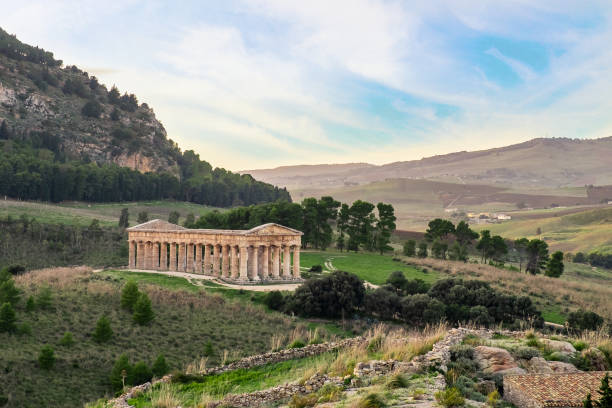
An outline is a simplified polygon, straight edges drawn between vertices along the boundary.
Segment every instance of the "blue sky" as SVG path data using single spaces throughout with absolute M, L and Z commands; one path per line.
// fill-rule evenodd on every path
M 51 50 L 67 64 L 74 64 L 99 77 L 102 82 L 135 94 L 152 107 L 172 138 L 184 149 L 193 149 L 214 165 L 236 170 L 299 164 L 355 162 L 385 163 L 456 151 L 497 147 L 538 137 L 594 138 L 612 135 L 612 3 L 568 1 L 425 1 L 321 0 L 185 1 L 74 1 L 32 0 L 25 2 L 0 0 L 0 25 L 24 41 Z

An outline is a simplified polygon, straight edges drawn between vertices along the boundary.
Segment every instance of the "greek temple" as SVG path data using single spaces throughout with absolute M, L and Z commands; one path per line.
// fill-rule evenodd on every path
M 279 224 L 269 223 L 247 230 L 190 229 L 161 220 L 155 219 L 127 229 L 129 249 L 129 268 L 139 270 L 179 271 L 214 276 L 223 280 L 245 283 L 255 283 L 263 281 L 291 281 L 300 280 L 300 252 L 302 232 Z

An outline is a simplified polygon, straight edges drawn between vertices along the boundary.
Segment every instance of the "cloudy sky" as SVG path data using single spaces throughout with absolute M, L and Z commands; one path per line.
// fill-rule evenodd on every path
M 538 137 L 594 138 L 612 135 L 612 4 L 608 1 L 438 1 L 308 0 L 110 1 L 0 0 L 0 26 L 25 42 L 53 51 L 56 57 L 98 76 L 107 85 L 114 84 L 152 106 L 171 137 L 184 149 L 193 149 L 214 165 L 235 170 L 294 164 L 357 162 L 382 163 L 420 158 L 428 155 L 501 146 Z

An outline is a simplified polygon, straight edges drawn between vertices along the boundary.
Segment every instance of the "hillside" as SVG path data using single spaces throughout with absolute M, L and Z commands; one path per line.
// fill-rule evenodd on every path
M 559 187 L 612 184 L 612 162 L 607 158 L 612 157 L 612 136 L 598 139 L 541 138 L 505 147 L 469 152 L 464 151 L 409 161 L 400 161 L 379 166 L 363 164 L 358 166 L 346 165 L 285 166 L 274 169 L 243 171 L 262 181 L 274 180 L 277 185 L 288 187 L 291 191 L 309 188 L 324 188 L 360 184 L 396 178 L 436 179 L 456 183 L 468 183 L 534 188 L 539 187 L 554 188 Z M 304 172 L 296 175 L 296 170 Z
M 23 199 L 59 202 L 69 200 L 97 202 L 172 199 L 222 207 L 291 199 L 286 191 L 265 183 L 256 181 L 248 175 L 239 175 L 220 168 L 215 168 L 192 151 L 182 152 L 176 143 L 169 139 L 163 126 L 156 118 L 152 109 L 145 103 L 140 103 L 135 95 L 120 92 L 117 88 L 100 84 L 96 78 L 74 66 L 65 66 L 49 52 L 24 44 L 0 28 L 0 179 L 0 195 Z

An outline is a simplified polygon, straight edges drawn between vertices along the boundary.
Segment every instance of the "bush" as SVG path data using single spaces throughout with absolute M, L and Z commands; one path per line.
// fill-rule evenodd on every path
M 515 356 L 520 359 L 530 360 L 531 358 L 540 356 L 540 353 L 538 349 L 530 347 L 518 347 L 514 352 Z
M 99 343 L 107 342 L 112 338 L 113 332 L 112 328 L 111 328 L 109 319 L 105 316 L 101 316 L 96 323 L 96 327 L 92 336 L 94 340 Z
M 408 241 L 404 242 L 403 249 L 403 255 L 410 257 L 414 257 L 416 253 L 416 241 L 412 240 L 406 240 Z
M 324 270 L 323 269 L 321 265 L 313 265 L 309 270 L 309 272 L 316 273 L 320 273 Z
M 55 363 L 55 359 L 54 352 L 53 348 L 47 345 L 42 348 L 39 354 L 38 358 L 39 366 L 43 369 L 48 370 L 52 368 Z
M 71 332 L 65 332 L 64 336 L 62 338 L 59 343 L 61 346 L 65 346 L 68 347 L 74 344 L 74 341 L 73 336 Z
M 204 356 L 209 357 L 213 355 L 214 353 L 214 349 L 211 341 L 207 341 L 204 346 L 204 350 L 203 352 Z
M 165 357 L 163 354 L 159 354 L 154 363 L 152 367 L 152 371 L 155 376 L 159 378 L 163 377 L 163 376 L 169 372 L 169 367 L 166 362 Z
M 391 377 L 391 379 L 386 383 L 386 388 L 391 389 L 403 388 L 407 388 L 410 384 L 408 379 L 403 375 L 402 374 L 398 374 Z
M 121 296 L 121 307 L 130 311 L 132 311 L 138 299 L 139 294 L 139 290 L 136 282 L 130 280 L 123 286 Z
M 99 118 L 101 114 L 103 111 L 101 104 L 94 100 L 91 100 L 86 103 L 83 107 L 81 111 L 82 114 L 87 117 L 95 118 Z
M 154 313 L 152 309 L 151 302 L 147 294 L 142 292 L 139 296 L 134 308 L 133 320 L 138 324 L 143 325 L 148 325 L 154 318 Z
M 292 349 L 301 348 L 305 347 L 306 344 L 300 339 L 295 339 L 288 347 L 288 349 Z
M 583 330 L 598 330 L 602 325 L 604 320 L 601 316 L 594 312 L 582 310 L 577 311 L 569 313 L 567 322 L 570 328 L 582 331 Z
M 29 296 L 26 302 L 26 310 L 27 312 L 31 312 L 35 310 L 35 303 L 34 298 L 33 296 Z
M 465 402 L 465 400 L 458 388 L 454 387 L 451 387 L 443 391 L 439 391 L 435 393 L 435 397 L 436 401 L 445 407 L 457 407 L 463 405 Z
M 387 406 L 383 398 L 379 394 L 375 393 L 371 393 L 361 399 L 358 404 L 358 408 L 382 408 Z
M 288 408 L 301 408 L 312 407 L 316 405 L 318 398 L 316 394 L 305 394 L 307 395 L 294 394 L 288 404 Z
M 147 364 L 143 362 L 138 362 L 132 367 L 132 371 L 130 381 L 129 381 L 131 385 L 139 385 L 151 381 L 153 375 L 153 371 L 149 368 Z
M 17 330 L 16 321 L 16 315 L 11 303 L 5 302 L 0 308 L 0 332 L 4 332 L 13 333 Z
M 276 290 L 269 292 L 265 295 L 264 300 L 264 304 L 268 307 L 273 310 L 279 310 L 283 307 L 285 303 L 283 295 L 280 291 Z
M 473 359 L 474 355 L 474 350 L 471 346 L 463 344 L 453 345 L 450 349 L 451 357 L 451 361 L 456 361 L 461 358 L 464 358 L 469 360 Z
M 41 309 L 48 309 L 51 307 L 52 301 L 52 294 L 51 289 L 47 286 L 43 286 L 40 290 L 37 296 L 36 301 L 37 306 Z

